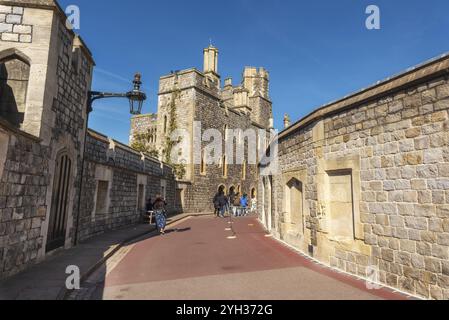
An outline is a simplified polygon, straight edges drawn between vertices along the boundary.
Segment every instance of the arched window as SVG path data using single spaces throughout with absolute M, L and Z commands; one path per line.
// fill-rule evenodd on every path
M 29 64 L 18 56 L 14 54 L 4 59 L 0 60 L 0 117 L 4 119 L 19 129 L 24 120 L 25 111 L 30 69 Z
M 200 171 L 201 175 L 205 175 L 207 170 L 207 166 L 205 154 L 205 150 L 202 150 L 201 155 L 201 160 Z
M 222 165 L 222 171 L 223 177 L 225 177 L 226 179 L 227 175 L 227 161 L 226 156 L 223 156 Z
M 251 193 L 251 199 L 253 199 L 257 198 L 257 192 L 256 188 L 252 188 Z
M 163 130 L 164 134 L 167 134 L 168 128 L 168 118 L 165 114 L 164 119 L 163 126 Z
M 227 142 L 228 138 L 228 134 L 227 136 L 228 130 L 228 125 L 225 125 L 224 128 L 224 141 Z

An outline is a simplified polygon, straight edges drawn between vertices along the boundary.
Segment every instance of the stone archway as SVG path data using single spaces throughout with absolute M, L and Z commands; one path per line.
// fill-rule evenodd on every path
M 221 185 L 217 188 L 217 192 L 219 193 L 222 192 L 226 194 L 226 186 L 222 184 L 223 185 Z
M 250 193 L 251 199 L 257 198 L 257 189 L 253 187 L 251 190 L 251 195 Z
M 0 117 L 6 119 L 9 123 L 15 127 L 20 128 L 25 119 L 27 93 L 30 74 L 30 65 L 28 61 L 14 52 L 12 55 L 4 57 L 0 59 Z
M 67 231 L 67 226 L 69 217 L 70 203 L 70 197 L 72 189 L 73 163 L 67 152 L 63 151 L 58 154 L 55 166 L 53 192 L 47 237 L 46 252 L 49 252 L 64 246 L 66 242 Z

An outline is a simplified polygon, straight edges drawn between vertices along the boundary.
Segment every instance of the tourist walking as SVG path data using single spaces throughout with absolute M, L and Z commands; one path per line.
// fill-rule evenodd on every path
M 220 191 L 218 195 L 217 194 L 216 202 L 218 207 L 219 215 L 218 215 L 220 218 L 224 218 L 226 207 L 228 200 L 226 196 L 225 195 L 224 191 Z
M 165 208 L 167 204 L 165 200 L 159 194 L 153 204 L 153 210 L 155 211 L 156 223 L 157 228 L 161 235 L 165 235 L 165 231 L 167 220 Z
M 233 215 L 236 217 L 240 215 L 240 193 L 236 193 L 234 198 L 233 205 Z
M 257 209 L 257 199 L 254 195 L 251 200 L 251 212 L 252 214 L 256 213 Z
M 241 198 L 240 200 L 241 214 L 242 215 L 244 216 L 247 215 L 248 202 L 248 198 L 247 194 L 244 194 Z
M 219 201 L 220 192 L 216 192 L 218 193 L 214 196 L 213 200 L 214 210 L 214 216 L 219 217 L 220 208 Z

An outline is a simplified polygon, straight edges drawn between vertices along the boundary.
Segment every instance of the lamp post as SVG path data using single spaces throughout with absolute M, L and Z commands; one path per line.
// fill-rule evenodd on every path
M 92 105 L 94 101 L 107 98 L 127 98 L 129 102 L 130 112 L 131 115 L 140 115 L 142 110 L 143 103 L 147 98 L 145 93 L 141 91 L 141 73 L 136 73 L 134 77 L 133 83 L 134 87 L 131 91 L 124 93 L 113 93 L 94 91 L 89 91 L 87 101 L 87 115 L 83 147 L 84 149 L 82 157 L 80 182 L 78 200 L 78 210 L 76 226 L 75 233 L 74 245 L 78 245 L 79 220 L 80 222 L 81 209 L 82 189 L 83 185 L 84 171 L 86 147 L 87 138 L 89 126 L 89 115 L 93 110 Z
M 93 91 L 89 92 L 87 113 L 92 112 L 92 103 L 96 100 L 107 98 L 128 98 L 130 105 L 130 113 L 133 115 L 137 115 L 141 114 L 142 107 L 143 103 L 146 99 L 146 94 L 141 91 L 141 73 L 135 74 L 133 82 L 134 86 L 133 90 L 126 93 L 112 93 Z

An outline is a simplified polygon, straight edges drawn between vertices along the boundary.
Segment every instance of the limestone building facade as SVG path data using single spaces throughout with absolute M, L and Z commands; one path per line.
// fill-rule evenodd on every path
M 85 145 L 87 114 L 87 97 L 90 90 L 94 63 L 91 53 L 81 38 L 67 27 L 65 13 L 54 0 L 17 0 L 13 1 L 0 1 L 0 279 L 18 272 L 57 251 L 69 248 L 94 235 L 139 221 L 146 198 L 162 192 L 170 201 L 169 212 L 177 210 L 174 200 L 175 194 L 175 182 L 172 168 L 147 155 L 135 151 L 113 140 L 93 131 L 88 132 Z M 77 205 L 81 189 L 81 208 Z M 84 177 L 80 176 L 84 162 Z
M 156 139 L 154 146 L 162 160 L 182 164 L 182 175 L 178 175 L 179 185 L 176 196 L 182 204 L 183 210 L 187 212 L 202 212 L 213 211 L 212 199 L 220 187 L 228 193 L 233 191 L 256 196 L 258 176 L 257 161 L 248 161 L 250 148 L 256 147 L 256 153 L 263 149 L 273 126 L 272 104 L 269 94 L 269 73 L 263 68 L 245 67 L 240 85 L 234 86 L 230 78 L 226 79 L 223 88 L 218 69 L 218 49 L 210 46 L 204 50 L 204 67 L 203 72 L 193 68 L 175 72 L 160 78 L 158 103 Z M 211 128 L 220 133 L 223 155 L 213 161 L 204 160 L 215 155 L 207 149 L 209 141 L 201 137 Z M 152 128 L 154 124 L 140 126 L 143 120 L 153 117 L 149 114 L 148 118 L 136 117 L 132 120 L 131 140 L 138 134 Z M 244 160 L 240 162 L 235 158 L 226 157 L 225 146 L 230 142 L 234 149 L 243 148 Z M 244 135 L 251 131 L 256 134 L 258 142 L 251 145 Z M 183 132 L 179 137 L 175 136 L 178 131 Z M 170 144 L 170 140 L 176 140 L 175 144 Z M 177 150 L 179 155 L 172 151 Z
M 260 219 L 276 237 L 326 264 L 344 271 L 424 298 L 449 299 L 449 55 L 444 55 L 347 97 L 322 107 L 279 133 L 279 152 L 280 174 L 261 178 L 259 186 L 259 205 Z

